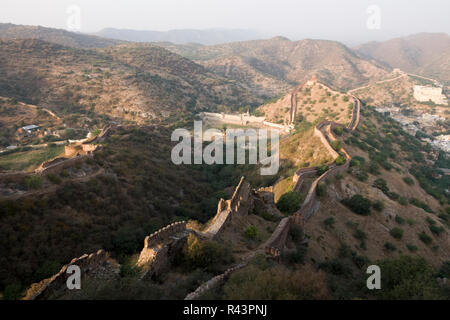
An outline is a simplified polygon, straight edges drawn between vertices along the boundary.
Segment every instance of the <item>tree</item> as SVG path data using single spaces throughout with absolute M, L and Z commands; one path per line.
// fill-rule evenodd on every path
M 403 230 L 401 228 L 395 227 L 394 228 L 390 230 L 390 232 L 391 236 L 399 240 L 400 239 L 402 238 L 403 234 Z
M 240 300 L 244 299 L 259 300 L 265 300 L 269 299 L 280 300 L 298 300 L 305 299 L 312 300 L 325 299 L 329 298 L 326 282 L 326 273 L 314 270 L 312 266 L 304 266 L 297 270 L 292 271 L 284 267 L 279 265 L 261 270 L 257 266 L 251 265 L 232 274 L 230 278 L 224 286 L 223 290 L 225 299 Z
M 389 191 L 389 187 L 388 189 L 387 183 L 384 179 L 380 178 L 379 178 L 375 180 L 373 184 L 373 187 L 375 187 L 379 189 L 384 193 L 387 194 Z
M 359 194 L 356 194 L 350 198 L 341 200 L 343 201 L 341 202 L 348 207 L 354 212 L 361 215 L 366 215 L 370 214 L 371 201 L 368 199 Z
M 338 140 L 334 140 L 330 142 L 330 144 L 334 150 L 338 151 L 339 150 L 342 148 L 342 145 L 340 141 Z
M 291 214 L 298 210 L 300 207 L 301 202 L 303 201 L 303 197 L 300 193 L 292 191 L 291 191 L 282 195 L 278 201 L 276 205 L 278 209 L 282 212 L 286 214 Z
M 385 259 L 375 263 L 382 269 L 382 290 L 376 290 L 377 297 L 384 300 L 424 299 L 440 299 L 444 297 L 440 290 L 434 277 L 435 272 L 431 266 L 422 258 L 415 258 L 407 256 L 401 256 L 400 258 L 392 259 Z
M 258 234 L 258 229 L 254 226 L 250 226 L 244 230 L 244 235 L 247 239 L 254 240 L 257 238 Z

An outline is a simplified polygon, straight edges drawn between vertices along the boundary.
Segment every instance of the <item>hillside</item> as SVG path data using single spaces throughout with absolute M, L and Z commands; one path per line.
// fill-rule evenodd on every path
M 36 39 L 76 48 L 98 48 L 111 46 L 124 42 L 117 40 L 109 39 L 102 37 L 66 31 L 62 29 L 48 28 L 40 26 L 34 26 L 18 25 L 7 23 L 0 23 L 0 39 L 8 40 L 15 39 Z
M 122 45 L 113 49 L 90 50 L 70 48 L 38 40 L 12 40 L 1 42 L 0 61 L 1 78 L 0 83 L 0 95 L 28 103 L 47 107 L 61 117 L 78 117 L 87 116 L 101 122 L 130 120 L 140 123 L 156 118 L 160 120 L 169 116 L 179 117 L 184 112 L 191 114 L 195 110 L 213 109 L 219 105 L 238 107 L 257 103 L 261 101 L 251 96 L 239 86 L 209 72 L 203 67 L 161 48 L 150 45 Z
M 307 257 L 313 261 L 321 261 L 332 258 L 343 244 L 347 245 L 359 255 L 365 256 L 372 261 L 406 254 L 423 257 L 432 264 L 438 267 L 449 258 L 449 235 L 448 196 L 445 192 L 445 187 L 449 182 L 449 177 L 444 175 L 433 179 L 438 169 L 425 167 L 423 158 L 432 159 L 428 150 L 428 146 L 404 132 L 399 124 L 380 115 L 369 109 L 364 112 L 361 124 L 353 136 L 343 135 L 341 139 L 343 146 L 353 157 L 349 173 L 340 176 L 325 185 L 320 207 L 316 215 L 308 222 L 306 231 L 310 237 L 310 250 Z M 372 203 L 372 207 L 356 213 L 342 202 L 356 195 L 361 195 Z
M 337 42 L 321 40 L 309 40 L 291 41 L 281 36 L 267 40 L 246 41 L 214 46 L 203 46 L 160 44 L 170 50 L 185 56 L 200 63 L 217 74 L 239 81 L 245 80 L 254 92 L 275 92 L 279 94 L 286 93 L 285 89 L 308 80 L 313 75 L 317 76 L 318 80 L 326 84 L 337 88 L 346 89 L 386 76 L 386 70 L 379 65 L 364 59 L 343 45 Z
M 354 48 L 363 55 L 377 60 L 393 68 L 399 68 L 406 71 L 432 77 L 443 81 L 449 84 L 450 78 L 450 61 L 449 57 L 450 51 L 450 38 L 448 34 L 444 33 L 421 33 L 402 38 L 397 38 L 382 42 L 371 42 Z

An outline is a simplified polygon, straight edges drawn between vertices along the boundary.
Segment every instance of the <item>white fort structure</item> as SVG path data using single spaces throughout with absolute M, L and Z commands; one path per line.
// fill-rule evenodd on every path
M 293 129 L 293 125 L 281 124 L 269 122 L 265 120 L 267 118 L 263 117 L 253 116 L 248 113 L 250 112 L 239 114 L 231 114 L 217 113 L 203 112 L 199 114 L 199 115 L 202 120 L 212 122 L 233 124 L 245 126 L 253 124 L 256 125 L 274 128 L 287 133 Z
M 437 87 L 423 86 L 416 85 L 415 87 L 414 85 L 414 97 L 417 101 L 424 102 L 432 101 L 436 104 L 447 105 L 447 101 L 446 96 L 442 93 L 442 89 L 441 87 Z

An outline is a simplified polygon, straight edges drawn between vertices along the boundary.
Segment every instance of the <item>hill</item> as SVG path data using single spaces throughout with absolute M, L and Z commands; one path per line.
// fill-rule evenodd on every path
M 291 41 L 281 36 L 267 40 L 245 41 L 213 46 L 176 45 L 164 43 L 159 44 L 174 52 L 178 53 L 200 63 L 217 74 L 238 81 L 246 83 L 249 89 L 256 93 L 267 92 L 268 95 L 275 93 L 279 95 L 285 93 L 288 87 L 292 87 L 309 79 L 314 75 L 322 82 L 335 88 L 346 89 L 383 77 L 387 72 L 383 67 L 363 58 L 342 44 L 332 41 L 306 39 L 298 41 Z
M 450 83 L 450 61 L 449 57 L 450 51 L 450 36 L 445 33 L 421 33 L 401 38 L 397 38 L 382 42 L 372 42 L 361 45 L 355 48 L 358 52 L 367 57 L 375 59 L 393 68 L 399 68 L 406 71 L 431 77 Z
M 10 40 L 11 39 L 36 39 L 51 42 L 65 46 L 77 48 L 96 48 L 112 46 L 124 42 L 117 40 L 109 39 L 102 37 L 71 32 L 61 29 L 50 28 L 39 26 L 34 26 L 18 25 L 7 23 L 0 23 L 0 39 Z
M 37 40 L 0 40 L 2 48 L 0 52 L 0 68 L 2 76 L 0 80 L 0 95 L 28 103 L 47 107 L 61 117 L 72 118 L 72 123 L 84 117 L 93 118 L 100 124 L 115 121 L 131 120 L 140 123 L 154 119 L 163 119 L 169 116 L 178 117 L 187 112 L 191 116 L 195 110 L 211 110 L 220 105 L 237 107 L 257 103 L 263 101 L 250 95 L 241 86 L 210 72 L 203 67 L 187 59 L 156 46 L 145 44 L 127 44 L 107 49 L 77 49 Z

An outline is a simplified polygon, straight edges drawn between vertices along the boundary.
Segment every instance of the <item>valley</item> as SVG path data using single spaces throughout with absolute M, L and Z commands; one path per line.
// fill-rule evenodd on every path
M 424 62 L 413 68 L 381 54 L 384 45 L 368 45 L 353 49 L 334 41 L 306 39 L 294 42 L 283 37 L 209 45 L 127 42 L 39 27 L 32 28 L 1 24 L 0 29 L 0 247 L 0 291 L 5 299 L 45 300 L 50 299 L 388 299 L 449 299 L 449 287 L 438 280 L 447 277 L 450 247 L 449 113 L 447 79 Z M 175 164 L 170 152 L 177 143 L 170 138 L 175 129 L 194 130 L 194 121 L 204 120 L 204 129 L 216 128 L 222 133 L 228 128 L 279 130 L 279 170 L 273 175 L 260 175 L 261 164 Z M 374 263 L 403 270 L 412 264 L 424 278 L 411 292 L 389 288 L 379 293 L 368 290 L 364 285 L 366 267 Z M 82 271 L 82 290 L 71 291 L 65 287 L 69 265 L 78 264 Z M 444 59 L 433 54 L 433 61 Z

